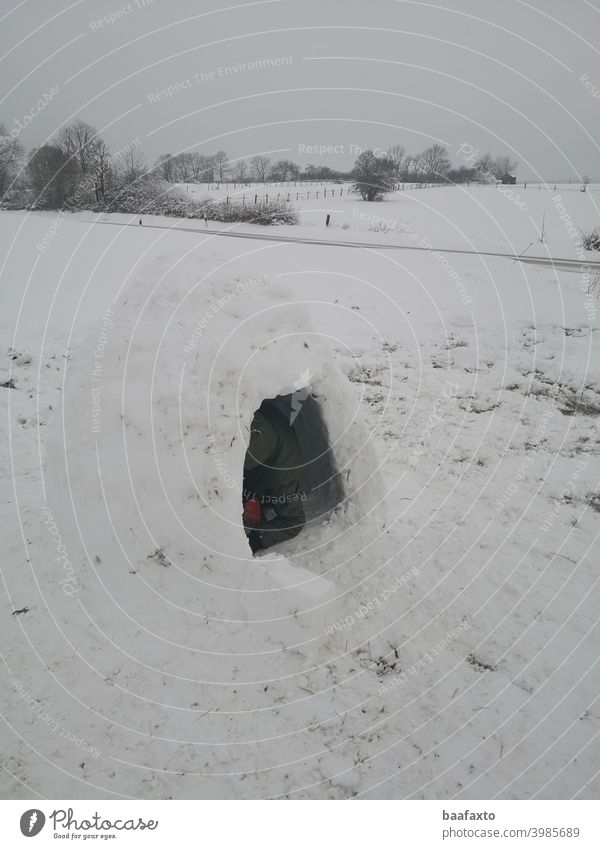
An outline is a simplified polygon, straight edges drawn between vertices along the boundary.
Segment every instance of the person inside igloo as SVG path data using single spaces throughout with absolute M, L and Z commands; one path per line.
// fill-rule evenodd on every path
M 301 477 L 303 462 L 299 442 L 282 398 L 264 399 L 252 420 L 249 443 L 244 464 L 243 501 L 243 524 L 253 554 L 261 550 L 293 538 L 301 531 L 305 524 L 304 503 L 306 499 Z

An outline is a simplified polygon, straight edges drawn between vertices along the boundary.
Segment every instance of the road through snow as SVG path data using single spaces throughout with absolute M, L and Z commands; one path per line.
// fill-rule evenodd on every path
M 339 240 L 328 240 L 300 237 L 281 236 L 258 233 L 244 233 L 239 231 L 204 229 L 189 227 L 168 227 L 156 224 L 144 224 L 143 227 L 184 232 L 277 242 L 295 243 L 299 244 L 385 250 L 389 249 L 433 253 L 455 254 L 506 258 L 515 261 L 520 261 L 552 268 L 579 273 L 587 270 L 600 272 L 600 262 L 586 261 L 563 258 L 515 255 L 510 253 L 447 248 L 428 247 L 416 245 L 406 245 Z M 113 221 L 99 220 L 90 223 L 106 224 L 122 227 L 139 227 L 139 223 L 126 223 Z

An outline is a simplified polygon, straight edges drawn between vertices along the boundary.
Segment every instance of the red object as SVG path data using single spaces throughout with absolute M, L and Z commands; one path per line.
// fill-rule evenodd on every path
M 262 518 L 261 506 L 259 501 L 257 498 L 253 498 L 246 501 L 243 506 L 243 522 L 245 526 L 255 527 L 259 524 Z

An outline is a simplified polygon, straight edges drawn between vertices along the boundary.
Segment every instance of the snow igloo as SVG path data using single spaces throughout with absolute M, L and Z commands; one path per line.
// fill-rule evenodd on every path
M 66 372 L 62 407 L 48 444 L 48 485 L 71 554 L 80 564 L 80 589 L 94 608 L 117 601 L 123 616 L 163 634 L 187 644 L 197 622 L 211 623 L 194 637 L 204 649 L 223 644 L 233 651 L 243 645 L 259 652 L 271 643 L 290 648 L 322 639 L 325 624 L 336 620 L 337 599 L 361 581 L 360 564 L 343 555 L 383 533 L 386 524 L 376 456 L 360 413 L 360 399 L 335 362 L 326 338 L 313 327 L 310 310 L 301 295 L 262 275 L 231 265 L 203 276 L 198 253 L 185 257 L 169 255 L 141 270 L 119 300 L 91 329 L 87 343 L 74 351 Z M 301 447 L 306 498 L 306 525 L 296 537 L 253 558 L 242 523 L 243 468 L 253 415 L 265 399 L 274 399 L 287 410 Z

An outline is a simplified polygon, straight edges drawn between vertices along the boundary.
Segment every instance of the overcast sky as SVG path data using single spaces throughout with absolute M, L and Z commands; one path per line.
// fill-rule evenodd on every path
M 461 142 L 495 154 L 508 153 L 518 161 L 519 179 L 600 179 L 600 101 L 600 0 L 458 0 L 430 3 L 405 0 L 264 0 L 236 5 L 234 0 L 75 0 L 0 0 L 0 120 L 7 129 L 17 128 L 25 149 L 49 141 L 63 125 L 79 118 L 94 125 L 115 152 L 138 137 L 149 163 L 163 152 L 226 150 L 231 159 L 259 154 L 346 169 L 353 164 L 358 147 L 384 149 L 397 142 L 416 153 L 435 141 L 446 144 L 456 165 Z M 330 153 L 306 153 L 309 145 L 333 147 Z M 44 109 L 36 105 L 46 95 Z M 114 22 L 100 20 L 112 14 Z

